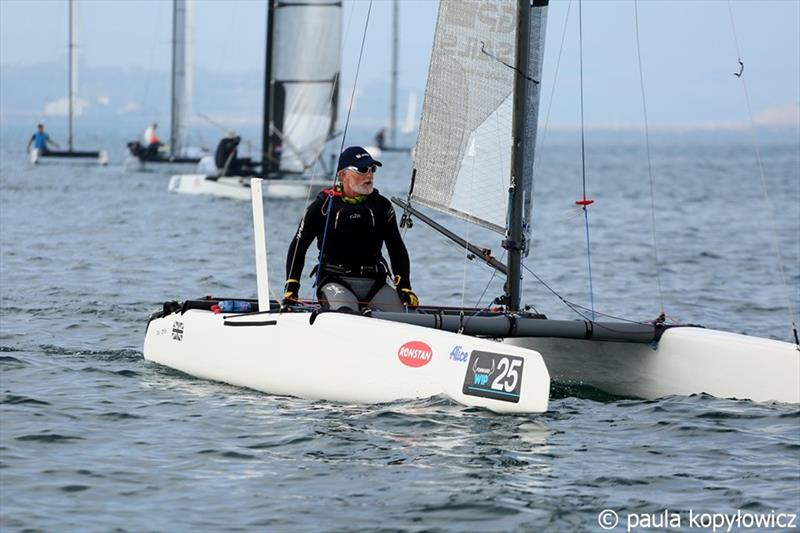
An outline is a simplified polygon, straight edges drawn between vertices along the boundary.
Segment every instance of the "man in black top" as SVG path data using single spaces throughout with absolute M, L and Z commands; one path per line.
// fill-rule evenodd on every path
M 215 155 L 215 164 L 220 172 L 220 176 L 240 176 L 251 175 L 253 171 L 250 158 L 238 158 L 238 146 L 242 139 L 233 130 L 229 130 L 224 138 L 219 143 Z
M 317 297 L 326 308 L 355 311 L 365 307 L 387 310 L 400 310 L 401 306 L 416 307 L 420 303 L 411 288 L 409 277 L 410 268 L 408 253 L 400 235 L 394 211 L 390 201 L 373 188 L 374 173 L 381 164 L 360 146 L 346 148 L 340 155 L 337 174 L 338 182 L 334 188 L 323 191 L 308 207 L 288 250 L 286 267 L 287 275 L 284 303 L 297 302 L 306 252 L 313 240 L 317 240 L 320 262 L 312 273 L 317 275 Z M 395 290 L 385 283 L 390 273 L 381 252 L 384 243 L 389 253 Z

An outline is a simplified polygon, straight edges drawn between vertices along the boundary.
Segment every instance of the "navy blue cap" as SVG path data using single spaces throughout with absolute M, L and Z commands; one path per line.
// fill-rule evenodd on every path
M 378 166 L 382 166 L 382 163 L 372 158 L 372 157 L 363 147 L 357 146 L 352 146 L 345 149 L 340 155 L 338 164 L 337 171 L 350 166 L 357 167 L 366 167 L 373 164 Z

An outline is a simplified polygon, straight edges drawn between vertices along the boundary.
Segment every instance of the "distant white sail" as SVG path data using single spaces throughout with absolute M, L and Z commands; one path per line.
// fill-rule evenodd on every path
M 417 92 L 412 90 L 409 93 L 406 118 L 401 129 L 402 133 L 409 134 L 416 130 L 417 124 Z
M 172 86 L 171 108 L 170 153 L 174 156 L 181 156 L 188 144 L 189 124 L 191 115 L 192 99 L 191 89 L 193 82 L 193 56 L 192 49 L 194 0 L 173 0 Z
M 267 112 L 271 139 L 268 157 L 281 172 L 301 172 L 313 165 L 334 130 L 338 91 L 338 79 L 341 66 L 341 2 L 337 0 L 281 0 L 274 3 L 272 24 L 274 33 L 268 55 L 271 62 L 271 113 Z

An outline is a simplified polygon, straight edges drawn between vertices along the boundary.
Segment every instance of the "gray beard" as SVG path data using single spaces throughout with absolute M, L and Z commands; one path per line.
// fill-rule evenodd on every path
M 353 186 L 351 187 L 354 192 L 359 195 L 368 195 L 372 193 L 374 189 L 374 184 L 365 184 L 363 185 Z

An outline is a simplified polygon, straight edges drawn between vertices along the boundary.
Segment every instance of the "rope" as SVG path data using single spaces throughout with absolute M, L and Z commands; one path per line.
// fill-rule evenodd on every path
M 755 134 L 755 126 L 747 84 L 743 75 L 744 67 L 741 54 L 730 0 L 728 0 L 728 7 L 738 63 L 740 68 L 738 73 L 733 73 L 741 82 L 750 124 L 751 139 L 756 157 L 764 197 L 767 204 L 768 213 L 772 228 L 772 243 L 778 266 L 780 276 L 786 298 L 787 308 L 792 331 L 797 350 L 800 351 L 800 341 L 796 319 L 796 312 L 790 297 L 783 261 L 778 241 L 777 219 L 774 206 L 769 193 L 764 171 L 762 158 Z
M 591 263 L 591 251 L 589 230 L 588 207 L 593 201 L 586 198 L 586 171 L 585 138 L 584 99 L 583 62 L 582 1 L 579 0 L 579 46 L 580 78 L 580 103 L 581 125 L 581 151 L 582 179 L 583 199 L 575 203 L 581 205 L 584 213 L 585 227 L 587 247 L 587 255 L 590 299 L 593 319 L 595 314 L 594 307 L 593 282 Z
M 650 188 L 652 243 L 654 259 L 654 263 L 658 292 L 658 297 L 659 307 L 662 314 L 664 313 L 663 293 L 660 273 L 661 267 L 658 251 L 656 225 L 655 188 L 652 167 L 649 133 L 649 128 L 647 108 L 643 75 L 642 58 L 640 43 L 640 37 L 638 11 L 638 0 L 634 2 L 635 26 L 637 54 L 640 78 L 640 87 L 642 102 L 645 131 L 646 150 Z
M 369 24 L 373 0 L 370 0 L 363 31 L 359 55 L 354 78 L 354 82 L 349 103 L 345 124 L 342 135 L 342 139 L 339 151 L 340 155 L 343 150 L 346 139 L 350 121 L 355 92 L 357 86 L 364 49 L 365 42 Z M 322 264 L 323 257 L 331 213 L 332 209 L 328 209 L 326 215 L 322 239 L 320 246 L 318 257 L 318 264 Z M 314 286 L 318 285 L 321 275 L 321 268 L 318 267 Z M 334 173 L 332 186 L 335 186 L 336 180 L 336 174 Z M 325 201 L 332 202 L 332 196 Z

